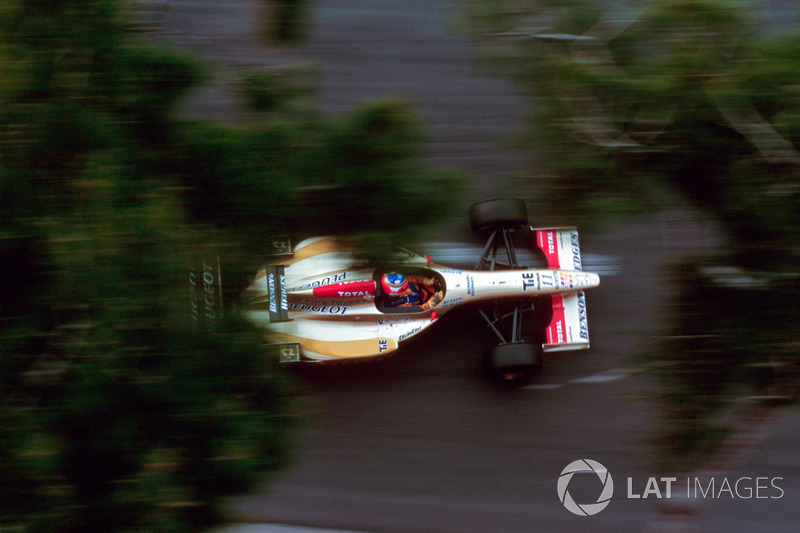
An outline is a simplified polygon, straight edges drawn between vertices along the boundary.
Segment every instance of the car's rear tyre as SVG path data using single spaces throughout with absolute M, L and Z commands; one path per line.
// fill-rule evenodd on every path
M 479 202 L 471 206 L 469 210 L 469 215 L 471 227 L 473 231 L 481 231 L 485 229 L 494 227 L 507 228 L 517 228 L 527 224 L 528 218 L 527 209 L 524 201 L 517 198 L 501 198 Z
M 506 384 L 517 384 L 531 379 L 542 367 L 541 345 L 522 342 L 500 344 L 487 352 L 484 359 L 484 368 L 488 377 L 493 380 Z

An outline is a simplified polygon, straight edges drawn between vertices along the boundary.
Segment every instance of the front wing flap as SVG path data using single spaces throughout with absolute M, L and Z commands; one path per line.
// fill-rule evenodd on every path
M 553 295 L 553 317 L 545 332 L 545 341 L 542 351 L 547 352 L 577 350 L 584 350 L 590 347 L 589 339 L 585 295 L 583 291 Z
M 574 270 L 581 271 L 582 267 L 578 233 L 576 227 L 564 227 L 562 228 L 531 228 L 534 235 L 534 243 L 544 254 L 550 269 Z

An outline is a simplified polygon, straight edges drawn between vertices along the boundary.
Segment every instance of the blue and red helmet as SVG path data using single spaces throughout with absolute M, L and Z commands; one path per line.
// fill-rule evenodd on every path
M 398 295 L 407 289 L 409 284 L 408 280 L 406 279 L 404 275 L 396 272 L 393 272 L 382 275 L 381 284 L 384 294 L 391 295 Z

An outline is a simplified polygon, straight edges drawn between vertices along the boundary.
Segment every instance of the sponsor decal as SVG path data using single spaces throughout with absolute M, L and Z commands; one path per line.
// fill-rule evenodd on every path
M 277 307 L 277 303 L 276 296 L 274 291 L 269 291 L 269 311 L 272 313 L 278 313 Z M 275 281 L 273 273 L 268 273 L 268 287 L 275 287 Z
M 556 323 L 555 327 L 556 339 L 556 343 L 562 343 L 566 340 L 564 336 L 564 320 L 560 320 Z
M 387 317 L 383 317 L 378 320 L 379 325 L 389 325 L 393 326 L 395 323 L 399 323 L 406 322 L 410 321 L 411 319 L 410 315 L 394 315 Z
M 418 327 L 414 329 L 405 334 L 401 335 L 398 337 L 398 341 L 401 341 L 414 335 L 422 330 L 422 327 Z
M 558 268 L 560 264 L 558 249 L 555 242 L 556 234 L 554 231 L 547 231 L 542 234 L 543 239 L 540 243 L 540 246 L 544 253 L 545 253 L 549 268 Z
M 468 295 L 473 296 L 475 295 L 475 285 L 474 278 L 471 276 L 467 275 L 467 291 Z
M 379 349 L 379 353 L 381 353 L 389 349 L 388 343 L 388 340 L 384 339 L 379 339 L 378 342 Z
M 538 284 L 538 274 L 534 273 L 528 272 L 522 274 L 523 282 L 523 291 L 527 291 L 530 288 L 537 288 Z
M 216 302 L 215 299 L 215 289 L 214 266 L 203 262 L 203 287 L 205 310 L 205 316 L 208 318 L 214 318 L 216 314 L 215 309 Z
M 557 230 L 537 230 L 537 245 L 545 255 L 548 265 L 548 267 L 552 269 L 559 268 L 560 263 L 559 256 L 559 247 L 556 241 L 558 234 Z
M 198 266 L 191 269 L 189 273 L 190 305 L 190 314 L 194 330 L 197 331 L 204 328 L 212 327 L 219 310 L 221 314 L 221 290 L 218 286 L 220 280 L 219 276 L 218 267 L 203 260 Z
M 373 295 L 375 290 L 375 282 L 372 280 L 351 280 L 313 287 L 313 295 L 323 297 L 333 297 L 348 298 L 361 297 L 366 299 Z
M 288 320 L 288 301 L 285 289 L 285 277 L 283 264 L 275 266 L 267 266 L 266 271 L 268 298 L 267 302 L 268 306 L 270 322 L 280 322 Z
M 442 308 L 448 308 L 459 304 L 463 302 L 463 298 L 458 297 L 460 298 L 449 299 L 451 300 L 446 300 L 441 304 Z
M 589 274 L 585 274 L 580 272 L 572 272 L 558 271 L 559 273 L 558 285 L 567 290 L 590 286 L 593 282 L 593 276 Z
M 570 289 L 574 288 L 575 284 L 575 280 L 572 274 L 567 273 L 559 270 L 559 283 L 561 287 L 566 289 Z
M 289 309 L 296 311 L 302 311 L 336 315 L 344 315 L 352 307 L 341 305 L 318 305 L 295 303 L 289 304 Z
M 457 275 L 463 274 L 464 271 L 461 269 L 447 268 L 443 268 L 439 270 L 441 273 L 452 274 L 459 274 Z
M 579 271 L 583 269 L 582 268 L 580 252 L 578 236 L 578 232 L 571 232 L 570 236 L 571 242 L 571 250 L 573 258 L 574 269 Z
M 565 333 L 566 318 L 563 303 L 563 298 L 559 295 L 553 295 L 552 302 L 553 316 L 551 322 L 546 331 L 548 344 L 558 344 L 566 342 Z
M 281 290 L 281 309 L 287 312 L 288 308 L 288 298 L 287 294 L 285 290 Z M 286 279 L 285 274 L 281 273 L 280 278 L 281 288 L 285 288 Z
M 312 297 L 305 298 L 293 295 L 292 296 L 292 304 L 304 304 L 322 306 L 352 306 L 354 303 L 353 299 L 312 298 Z
M 337 294 L 340 297 L 346 298 L 355 297 L 367 297 L 372 295 L 366 291 L 338 291 Z
M 347 276 L 349 272 L 344 272 L 326 277 L 296 288 L 294 290 L 301 290 L 318 287 L 324 285 L 328 285 L 332 284 L 346 281 Z
M 565 331 L 565 319 L 554 319 L 553 323 L 550 326 L 547 331 L 547 340 L 548 344 L 560 344 L 566 342 Z
M 585 295 L 580 293 L 577 301 L 578 305 L 579 329 L 579 334 L 582 339 L 587 341 L 589 340 L 587 315 L 586 308 Z

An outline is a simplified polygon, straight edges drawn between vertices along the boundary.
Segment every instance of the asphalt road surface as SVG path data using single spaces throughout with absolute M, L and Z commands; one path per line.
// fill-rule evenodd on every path
M 655 472 L 648 443 L 654 419 L 648 399 L 653 390 L 635 356 L 658 335 L 666 284 L 659 267 L 664 260 L 711 241 L 710 230 L 680 212 L 670 212 L 581 242 L 585 255 L 606 259 L 601 287 L 587 293 L 591 351 L 545 356 L 543 373 L 528 387 L 512 391 L 492 388 L 476 374 L 478 359 L 493 337 L 473 309 L 454 310 L 392 357 L 379 363 L 300 373 L 312 415 L 296 443 L 296 463 L 255 494 L 231 503 L 231 511 L 244 522 L 284 524 L 355 531 L 470 532 L 499 531 L 653 531 L 656 498 L 628 498 L 627 479 L 639 495 Z M 502 178 L 520 171 L 525 161 L 502 144 L 520 129 L 525 103 L 509 84 L 480 72 L 471 43 L 449 29 L 457 14 L 457 1 L 315 0 L 312 38 L 297 50 L 263 49 L 254 36 L 262 16 L 257 0 L 148 0 L 147 15 L 161 37 L 202 54 L 219 66 L 216 81 L 195 95 L 187 109 L 193 113 L 229 120 L 237 118 L 226 75 L 243 68 L 284 64 L 288 60 L 316 62 L 322 73 L 321 103 L 331 113 L 343 113 L 367 98 L 400 97 L 408 99 L 420 113 L 430 137 L 425 148 L 431 163 L 460 166 L 475 177 L 464 203 L 492 195 L 514 195 Z M 793 447 L 795 418 L 788 414 L 767 450 L 734 476 L 784 476 L 784 498 L 707 502 L 699 519 L 702 531 L 795 531 L 800 484 Z M 582 457 L 601 462 L 614 479 L 614 497 L 607 508 L 593 517 L 574 516 L 560 503 L 556 485 L 563 468 Z M 577 476 L 569 487 L 574 499 L 590 502 L 599 492 L 599 476 Z M 452 248 L 431 245 L 430 256 L 452 254 Z M 732 526 L 726 520 L 729 515 L 738 517 Z

